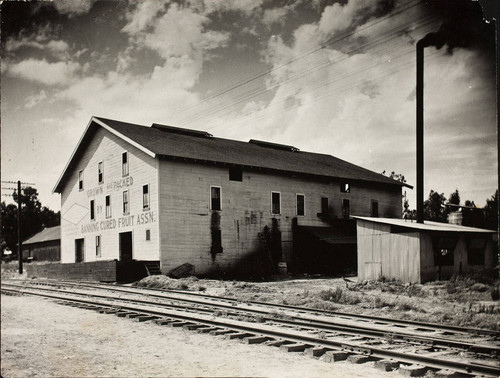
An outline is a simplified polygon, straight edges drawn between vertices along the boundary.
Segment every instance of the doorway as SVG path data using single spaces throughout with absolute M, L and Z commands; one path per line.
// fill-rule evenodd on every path
M 120 261 L 128 261 L 132 260 L 132 231 L 128 232 L 119 233 L 119 241 L 120 257 Z
M 84 244 L 84 239 L 82 238 L 80 239 L 75 239 L 75 261 L 76 263 L 85 261 L 84 260 L 84 249 L 85 251 Z

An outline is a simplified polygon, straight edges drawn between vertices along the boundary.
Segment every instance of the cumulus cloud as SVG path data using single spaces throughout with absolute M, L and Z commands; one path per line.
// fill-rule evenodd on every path
M 263 24 L 269 27 L 274 24 L 277 23 L 282 24 L 285 20 L 284 16 L 285 17 L 289 10 L 285 7 L 281 7 L 283 8 L 278 8 L 266 9 L 263 16 L 262 20 Z
M 57 11 L 61 14 L 65 14 L 71 17 L 89 12 L 93 5 L 97 0 L 53 0 L 52 4 L 53 4 Z
M 73 79 L 75 74 L 80 68 L 79 63 L 69 62 L 62 62 L 50 63 L 45 60 L 39 60 L 31 58 L 14 64 L 9 65 L 7 72 L 8 75 L 43 84 L 50 85 L 56 85 L 69 84 Z
M 47 98 L 47 94 L 45 90 L 41 90 L 39 93 L 26 97 L 25 108 L 29 109 L 39 104 L 39 103 Z
M 129 22 L 123 27 L 122 31 L 127 33 L 133 35 L 145 30 L 146 28 L 150 27 L 152 22 L 157 15 L 161 11 L 165 9 L 166 3 L 159 1 L 146 1 L 142 2 L 138 2 L 136 7 L 132 11 L 128 12 L 126 16 Z

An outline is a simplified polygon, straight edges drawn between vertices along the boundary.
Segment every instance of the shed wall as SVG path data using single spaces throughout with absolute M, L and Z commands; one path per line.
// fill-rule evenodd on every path
M 358 276 L 360 280 L 376 280 L 382 277 L 400 280 L 406 282 L 420 282 L 420 269 L 419 238 L 418 233 L 414 232 L 402 233 L 391 233 L 391 226 L 373 222 L 364 221 L 357 219 L 357 226 L 358 252 Z

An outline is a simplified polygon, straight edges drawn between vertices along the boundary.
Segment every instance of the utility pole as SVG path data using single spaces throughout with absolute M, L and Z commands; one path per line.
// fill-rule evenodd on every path
M 23 274 L 23 269 L 22 250 L 21 229 L 21 196 L 22 198 L 21 189 L 21 181 L 17 180 L 18 202 L 18 215 L 17 219 L 18 225 L 18 254 L 19 270 L 19 274 Z
M 23 267 L 22 246 L 21 230 L 22 226 L 21 218 L 22 202 L 22 189 L 21 184 L 25 185 L 34 186 L 34 183 L 22 182 L 19 179 L 17 182 L 17 199 L 18 209 L 17 214 L 18 242 L 18 246 L 17 250 L 18 254 L 19 274 L 23 274 Z M 11 184 L 15 184 L 17 181 L 3 181 L 2 179 L 1 183 Z M 16 190 L 16 187 L 7 187 L 1 189 L 12 190 Z M 13 195 L 7 194 L 1 194 L 7 196 L 11 196 Z

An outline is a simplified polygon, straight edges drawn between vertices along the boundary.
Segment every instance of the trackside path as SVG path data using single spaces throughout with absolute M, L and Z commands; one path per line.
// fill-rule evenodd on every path
M 397 372 L 387 373 L 373 368 L 373 363 L 358 365 L 347 362 L 328 363 L 294 353 L 290 354 L 264 345 L 250 345 L 205 334 L 201 334 L 177 328 L 162 327 L 150 322 L 140 323 L 132 320 L 57 304 L 40 298 L 1 295 L 1 358 L 2 362 L 1 373 L 3 377 L 92 376 L 253 376 L 280 377 L 333 377 L 400 376 Z

